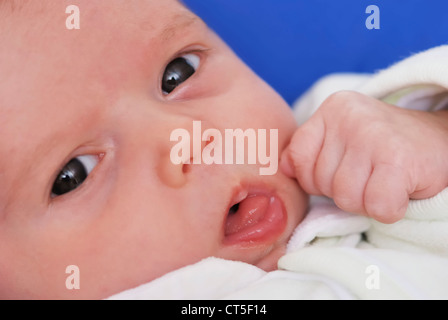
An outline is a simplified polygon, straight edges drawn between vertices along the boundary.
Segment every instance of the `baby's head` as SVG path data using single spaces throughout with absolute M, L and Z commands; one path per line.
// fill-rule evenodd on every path
M 193 121 L 200 121 L 203 131 L 210 128 L 223 132 L 227 129 L 278 129 L 278 155 L 286 147 L 296 126 L 288 106 L 271 88 L 260 79 L 199 19 L 176 0 L 109 0 L 102 5 L 88 0 L 71 0 L 80 10 L 80 29 L 69 30 L 66 26 L 66 1 L 47 1 L 5 0 L 0 3 L 0 262 L 0 298 L 102 298 L 147 282 L 168 272 L 210 256 L 247 262 L 268 270 L 274 267 L 292 231 L 303 217 L 306 205 L 306 196 L 294 181 L 279 171 L 273 175 L 260 175 L 260 164 L 198 164 L 173 162 L 171 133 L 180 127 L 193 133 Z M 80 272 L 80 290 L 68 290 L 66 267 L 77 265 Z M 192 158 L 197 156 L 197 146 L 192 148 Z

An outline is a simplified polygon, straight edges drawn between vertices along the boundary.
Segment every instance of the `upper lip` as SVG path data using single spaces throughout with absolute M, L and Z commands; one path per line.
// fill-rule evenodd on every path
M 232 207 L 240 203 L 244 200 L 251 196 L 262 194 L 267 194 L 274 193 L 268 187 L 264 186 L 256 185 L 252 181 L 252 183 L 246 181 L 242 182 L 235 187 L 234 187 L 224 215 L 224 221 L 226 221 L 228 215 Z
M 249 193 L 249 191 L 241 186 L 235 188 L 232 194 L 232 198 L 231 199 L 230 204 L 227 209 L 227 213 L 230 209 L 230 208 L 239 203 L 245 199 L 246 199 Z

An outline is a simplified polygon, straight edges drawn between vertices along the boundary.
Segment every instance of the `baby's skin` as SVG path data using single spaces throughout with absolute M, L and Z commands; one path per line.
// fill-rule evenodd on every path
M 39 299 L 100 299 L 151 281 L 169 272 L 211 256 L 250 263 L 267 271 L 274 269 L 293 231 L 307 213 L 308 193 L 332 196 L 341 208 L 389 222 L 399 219 L 409 198 L 430 196 L 447 184 L 446 113 L 417 113 L 396 108 L 356 93 L 340 93 L 330 97 L 307 123 L 298 129 L 288 104 L 235 55 L 230 48 L 197 17 L 176 0 L 108 0 L 105 6 L 102 1 L 73 0 L 69 3 L 78 7 L 81 19 L 79 29 L 66 29 L 66 2 L 58 0 L 33 1 L 7 0 L 0 2 L 0 216 L 0 298 Z M 201 121 L 203 129 L 278 129 L 278 155 L 282 154 L 282 169 L 273 175 L 260 176 L 260 164 L 213 165 L 172 162 L 170 133 L 179 128 L 191 130 L 193 121 Z M 76 266 L 79 271 L 80 288 L 67 287 L 68 266 Z
M 288 175 L 297 179 L 304 190 L 309 194 L 322 195 L 332 198 L 339 207 L 346 211 L 369 216 L 383 223 L 392 223 L 404 218 L 409 199 L 422 199 L 432 197 L 448 186 L 448 139 L 448 111 L 427 112 L 404 109 L 391 105 L 355 92 L 341 91 L 330 96 L 310 119 L 296 131 L 289 146 L 283 155 L 281 166 Z

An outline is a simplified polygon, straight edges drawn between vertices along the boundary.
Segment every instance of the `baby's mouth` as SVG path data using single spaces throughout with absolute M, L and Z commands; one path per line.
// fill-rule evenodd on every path
M 225 244 L 236 244 L 240 243 L 244 244 L 251 243 L 249 244 L 273 242 L 283 231 L 286 225 L 286 212 L 283 204 L 280 198 L 275 194 L 271 192 L 263 190 L 251 191 L 240 191 L 234 198 L 228 211 L 224 227 Z

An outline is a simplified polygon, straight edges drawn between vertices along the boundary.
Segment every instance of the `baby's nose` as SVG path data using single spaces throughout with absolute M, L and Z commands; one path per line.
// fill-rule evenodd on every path
M 188 175 L 191 174 L 191 170 L 192 166 L 197 166 L 203 164 L 202 154 L 205 147 L 213 141 L 204 131 L 210 128 L 205 121 L 194 121 L 192 120 L 188 123 L 184 123 L 182 127 L 173 129 L 170 134 L 168 143 L 165 146 L 160 158 L 160 162 L 157 169 L 159 177 L 166 185 L 175 188 L 181 188 L 187 181 Z

